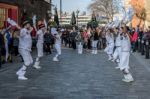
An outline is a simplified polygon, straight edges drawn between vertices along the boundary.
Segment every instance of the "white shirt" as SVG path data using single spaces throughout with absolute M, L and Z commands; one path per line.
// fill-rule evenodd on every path
M 31 51 L 32 43 L 31 33 L 30 35 L 31 31 L 30 31 L 25 28 L 23 28 L 22 30 L 21 28 L 19 39 L 19 47 L 20 49 L 24 49 L 30 51 Z
M 38 39 L 37 43 L 44 43 L 44 34 L 42 30 L 41 29 L 37 31 L 37 35 Z
M 121 42 L 121 46 L 122 52 L 130 52 L 131 46 L 130 39 L 128 35 L 126 34 L 125 36 L 121 36 L 122 38 Z
M 112 33 L 108 34 L 107 32 L 106 35 L 106 39 L 108 44 L 113 43 L 114 43 L 114 38 Z
M 56 35 L 55 44 L 57 44 L 61 45 L 61 36 L 58 34 Z
M 121 46 L 121 38 L 120 33 L 119 33 L 116 38 L 115 45 L 116 46 L 118 47 Z

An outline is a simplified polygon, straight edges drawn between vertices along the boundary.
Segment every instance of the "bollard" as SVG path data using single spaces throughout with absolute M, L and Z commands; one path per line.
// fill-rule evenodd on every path
M 144 40 L 142 40 L 141 43 L 141 55 L 144 55 L 145 53 L 144 44 Z
M 149 42 L 150 41 L 146 40 L 146 51 L 145 58 L 148 59 L 149 59 Z
M 141 52 L 141 46 L 140 41 L 141 43 L 140 37 L 138 40 L 138 52 Z

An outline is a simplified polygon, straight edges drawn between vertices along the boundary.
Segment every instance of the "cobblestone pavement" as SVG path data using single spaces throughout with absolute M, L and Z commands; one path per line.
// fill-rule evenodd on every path
M 130 63 L 131 69 L 132 74 L 136 81 L 132 83 L 125 83 L 121 81 L 123 77 L 122 73 L 118 70 L 115 69 L 116 64 L 113 63 L 107 60 L 107 55 L 101 50 L 98 55 L 91 55 L 88 51 L 82 55 L 78 55 L 75 50 L 69 49 L 64 49 L 61 57 L 60 62 L 52 62 L 52 58 L 54 54 L 46 56 L 43 58 L 41 63 L 42 69 L 40 70 L 33 69 L 33 67 L 29 67 L 26 76 L 30 79 L 26 81 L 18 81 L 15 73 L 20 67 L 22 63 L 18 63 L 8 64 L 4 65 L 0 72 L 0 99 L 150 99 L 150 66 L 146 65 L 144 62 L 139 59 L 138 55 L 131 55 Z

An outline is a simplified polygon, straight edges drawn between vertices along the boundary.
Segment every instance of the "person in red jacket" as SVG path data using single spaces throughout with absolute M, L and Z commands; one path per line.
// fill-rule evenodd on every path
M 135 31 L 131 39 L 133 46 L 133 52 L 136 52 L 137 48 L 138 35 L 137 31 L 136 33 Z

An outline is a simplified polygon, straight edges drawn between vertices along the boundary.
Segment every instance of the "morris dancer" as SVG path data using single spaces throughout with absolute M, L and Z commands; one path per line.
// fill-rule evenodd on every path
M 116 46 L 113 56 L 113 61 L 119 63 L 120 62 L 121 52 L 121 37 L 120 37 L 122 32 L 122 28 L 120 32 L 119 29 L 120 28 L 116 28 L 115 30 L 116 36 L 117 34 L 115 41 L 115 48 Z M 116 69 L 118 68 L 120 67 L 116 67 Z
M 57 28 L 53 28 L 52 27 L 51 32 L 55 39 L 55 45 L 54 45 L 57 52 L 57 53 L 53 59 L 53 61 L 57 62 L 58 60 L 59 62 L 58 58 L 61 54 L 61 33 L 60 32 L 58 33 L 56 29 Z
M 33 61 L 30 51 L 31 53 L 32 41 L 31 34 L 30 34 L 33 29 L 31 26 L 29 21 L 26 21 L 23 23 L 23 27 L 20 32 L 19 41 L 19 52 L 22 57 L 23 57 L 24 63 L 22 67 L 18 70 L 16 74 L 18 75 L 18 80 L 26 80 L 29 79 L 25 77 L 27 67 L 31 65 L 33 62 Z
M 119 67 L 120 65 L 120 70 L 122 71 L 124 75 L 124 79 L 121 80 L 125 82 L 130 82 L 134 81 L 134 80 L 130 72 L 129 71 L 129 60 L 131 48 L 131 44 L 129 36 L 127 32 L 128 32 L 125 26 L 124 28 L 121 29 L 123 29 L 123 33 L 121 37 L 121 55 L 120 62 Z
M 38 65 L 40 64 L 40 58 L 44 57 L 43 56 L 43 49 L 44 39 L 44 35 L 46 31 L 45 25 L 41 23 L 39 26 L 39 30 L 37 32 L 37 37 L 38 39 L 36 47 L 37 45 L 37 51 L 38 53 L 35 64 L 34 63 L 34 67 L 37 69 L 40 69 L 42 67 Z
M 106 32 L 106 36 L 107 46 L 104 51 L 107 53 L 109 58 L 108 59 L 108 60 L 112 60 L 113 59 L 113 55 L 114 45 L 114 37 L 112 33 L 112 30 L 110 29 Z

